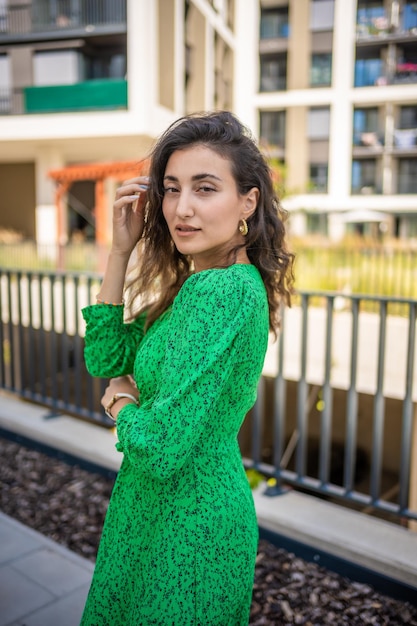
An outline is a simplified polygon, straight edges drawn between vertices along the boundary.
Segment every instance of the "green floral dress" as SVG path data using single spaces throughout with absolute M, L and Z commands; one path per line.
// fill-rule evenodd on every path
M 252 496 L 244 470 L 236 437 L 247 412 L 254 405 L 268 340 L 268 307 L 265 286 L 255 266 L 240 264 L 224 269 L 210 269 L 194 274 L 187 279 L 171 307 L 143 334 L 143 316 L 129 324 L 123 322 L 123 306 L 95 305 L 82 310 L 86 321 L 85 356 L 88 369 L 95 376 L 112 377 L 133 373 L 140 395 L 140 407 L 130 404 L 120 410 L 117 421 L 118 449 L 124 456 L 107 512 L 92 583 L 82 619 L 81 626 L 241 626 L 248 625 L 258 538 L 257 523 Z

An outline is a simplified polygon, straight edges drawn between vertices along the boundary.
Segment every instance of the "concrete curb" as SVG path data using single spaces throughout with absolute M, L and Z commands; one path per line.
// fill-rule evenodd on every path
M 264 495 L 265 485 L 261 485 L 253 492 L 259 525 L 266 529 L 330 554 L 411 586 L 417 588 L 417 534 L 399 526 L 390 523 L 305 494 L 290 491 L 280 496 L 271 497 Z

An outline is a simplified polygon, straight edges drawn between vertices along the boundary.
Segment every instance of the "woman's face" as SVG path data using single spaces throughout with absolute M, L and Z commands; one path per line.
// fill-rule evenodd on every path
M 173 240 L 178 250 L 185 255 L 190 255 L 193 259 L 196 271 L 212 268 L 225 262 L 231 249 L 243 241 L 243 236 L 238 232 L 239 222 L 242 218 L 246 219 L 255 211 L 259 193 L 258 189 L 254 188 L 245 195 L 239 194 L 235 180 L 232 174 L 230 161 L 206 146 L 198 145 L 175 151 L 168 160 L 164 177 L 164 195 L 162 205 L 163 213 Z M 248 262 L 246 248 L 240 249 L 235 262 L 241 263 Z

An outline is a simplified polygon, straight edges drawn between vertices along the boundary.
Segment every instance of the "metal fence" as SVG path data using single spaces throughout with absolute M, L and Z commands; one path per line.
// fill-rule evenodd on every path
M 298 290 L 335 291 L 343 295 L 364 293 L 376 296 L 391 296 L 417 299 L 417 247 L 403 242 L 402 246 L 378 245 L 363 245 L 351 246 L 341 243 L 333 245 L 312 241 L 307 243 L 295 242 L 292 247 L 296 254 L 296 286 Z M 4 268 L 32 268 L 40 271 L 57 269 L 69 271 L 101 271 L 108 253 L 108 246 L 100 246 L 92 241 L 74 241 L 64 245 L 42 245 L 30 240 L 13 242 L 13 232 L 7 241 L 7 231 L 0 243 L 0 266 Z M 367 306 L 373 306 L 370 301 Z
M 417 299 L 417 248 L 416 244 L 402 245 L 381 244 L 372 246 L 367 244 L 347 245 L 342 244 L 332 245 L 324 241 L 321 245 L 309 243 L 295 243 L 297 285 L 299 289 L 330 290 L 348 294 L 355 293 L 360 293 L 411 298 Z
M 417 502 L 410 502 L 410 493 L 416 490 L 412 468 L 417 464 L 417 423 L 416 338 L 417 300 L 356 296 L 319 292 L 301 292 L 293 308 L 284 311 L 279 341 L 270 343 L 256 405 L 248 416 L 239 438 L 246 466 L 254 468 L 272 479 L 271 494 L 288 485 L 392 518 L 395 522 L 417 518 Z M 83 326 L 81 308 L 94 301 L 101 280 L 98 274 L 63 273 L 2 269 L 0 273 L 0 387 L 48 407 L 52 413 L 64 412 L 110 426 L 99 404 L 105 381 L 89 377 L 83 359 Z M 376 312 L 365 306 L 370 300 L 376 304 Z
M 91 28 L 96 26 L 122 24 L 126 24 L 126 0 L 117 1 L 111 0 L 33 0 L 26 3 L 12 1 L 5 7 L 0 7 L 0 41 L 2 36 L 15 35 L 22 35 L 30 33 L 56 31 L 74 30 L 82 28 Z

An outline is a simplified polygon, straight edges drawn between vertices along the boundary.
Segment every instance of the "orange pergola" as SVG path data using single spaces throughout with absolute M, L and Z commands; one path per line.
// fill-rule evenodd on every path
M 102 163 L 93 163 L 69 165 L 62 168 L 49 171 L 48 176 L 56 182 L 55 203 L 57 214 L 57 239 L 60 244 L 66 243 L 66 212 L 63 203 L 63 198 L 74 182 L 85 180 L 95 181 L 95 204 L 96 238 L 97 244 L 108 244 L 106 233 L 106 207 L 108 206 L 105 189 L 105 179 L 110 178 L 120 181 L 141 175 L 146 173 L 148 168 L 148 160 L 140 161 L 122 161 Z

